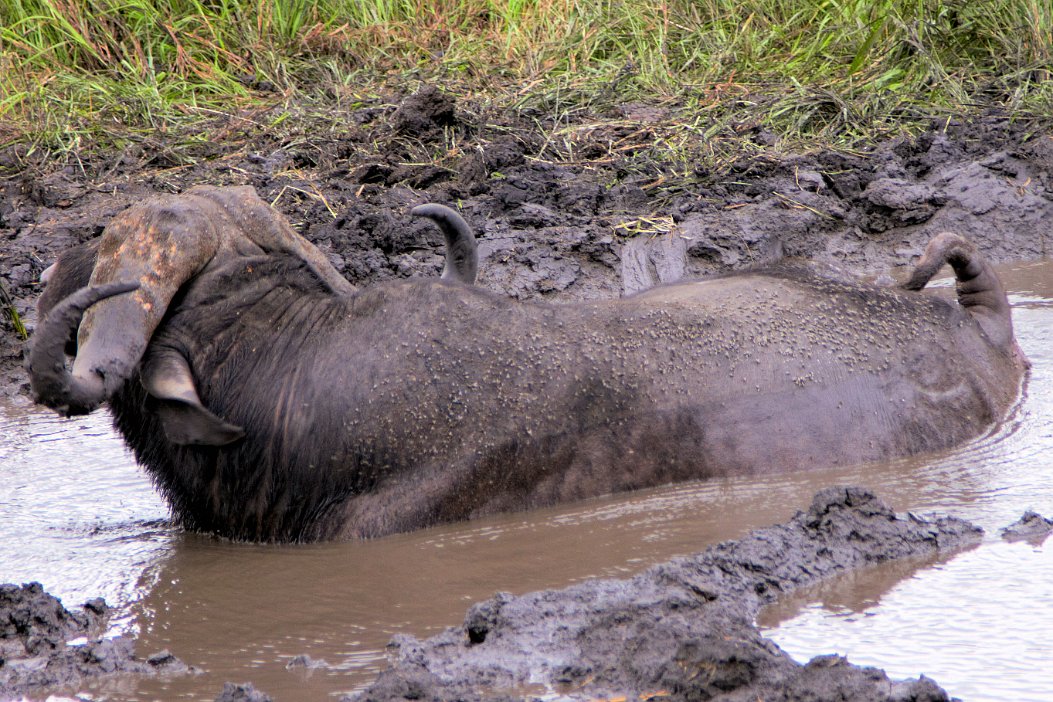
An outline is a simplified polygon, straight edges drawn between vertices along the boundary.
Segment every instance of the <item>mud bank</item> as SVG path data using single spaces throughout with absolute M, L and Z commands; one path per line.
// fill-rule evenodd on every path
M 76 687 L 91 678 L 121 674 L 148 675 L 185 675 L 196 671 L 165 651 L 156 653 L 143 660 L 135 655 L 133 639 L 123 636 L 104 638 L 106 625 L 114 610 L 101 599 L 96 598 L 73 610 L 66 609 L 58 599 L 44 591 L 39 582 L 20 586 L 0 584 L 0 700 L 14 699 L 55 687 Z
M 334 127 L 292 137 L 278 135 L 231 116 L 231 144 L 203 144 L 193 163 L 177 163 L 158 134 L 113 154 L 85 154 L 67 168 L 52 171 L 15 146 L 0 154 L 0 277 L 30 329 L 40 273 L 64 249 L 99 235 L 115 212 L 156 193 L 177 192 L 200 183 L 252 185 L 330 258 L 338 270 L 354 284 L 441 272 L 441 235 L 431 224 L 409 217 L 410 207 L 428 201 L 457 205 L 481 237 L 481 286 L 522 299 L 568 300 L 615 296 L 663 282 L 737 269 L 790 256 L 812 258 L 874 277 L 911 262 L 934 233 L 950 229 L 972 238 L 992 261 L 1046 258 L 1053 247 L 1053 138 L 996 115 L 971 123 L 940 122 L 919 138 L 890 140 L 865 153 L 826 151 L 795 153 L 759 127 L 734 136 L 740 146 L 721 146 L 739 155 L 717 166 L 702 156 L 715 147 L 700 131 L 684 140 L 684 121 L 668 110 L 629 104 L 611 114 L 583 115 L 555 125 L 550 117 L 459 101 L 432 87 L 418 92 L 332 114 Z M 5 315 L 0 315 L 0 386 L 5 394 L 25 393 L 27 384 L 20 366 L 23 348 Z M 659 149 L 663 138 L 674 132 L 685 146 L 675 152 Z
M 839 656 L 819 656 L 802 667 L 761 634 L 753 622 L 760 608 L 793 591 L 829 578 L 893 560 L 946 557 L 979 541 L 983 530 L 955 517 L 898 516 L 868 489 L 832 486 L 817 493 L 810 507 L 785 523 L 756 530 L 738 540 L 717 544 L 698 554 L 657 565 L 630 579 L 590 580 L 564 589 L 536 592 L 518 597 L 502 593 L 470 607 L 462 625 L 424 641 L 401 634 L 388 646 L 392 665 L 363 692 L 343 701 L 560 698 L 590 700 L 606 697 L 745 700 L 849 699 L 854 700 L 947 700 L 949 696 L 930 679 L 891 682 L 881 670 L 855 666 Z M 0 586 L 0 699 L 43 695 L 58 689 L 74 691 L 90 678 L 105 675 L 184 675 L 196 672 L 164 651 L 143 660 L 136 658 L 130 638 L 100 639 L 111 611 L 100 599 L 70 612 L 37 584 Z M 267 693 L 246 682 L 216 690 L 217 700 L 269 700 Z M 328 666 L 324 661 L 307 661 L 305 665 Z
M 344 701 L 549 698 L 592 700 L 599 698 L 733 700 L 947 700 L 949 695 L 929 678 L 894 682 L 878 669 L 854 666 L 839 656 L 819 656 L 801 666 L 760 633 L 753 622 L 761 607 L 783 595 L 823 579 L 890 560 L 946 554 L 978 542 L 983 531 L 953 516 L 925 519 L 910 514 L 900 518 L 871 492 L 861 488 L 832 487 L 818 492 L 809 508 L 784 524 L 755 530 L 744 538 L 716 545 L 701 553 L 658 565 L 628 580 L 591 580 L 565 589 L 537 592 L 518 597 L 502 593 L 469 609 L 463 624 L 425 641 L 398 635 L 388 647 L 393 663 L 367 690 Z

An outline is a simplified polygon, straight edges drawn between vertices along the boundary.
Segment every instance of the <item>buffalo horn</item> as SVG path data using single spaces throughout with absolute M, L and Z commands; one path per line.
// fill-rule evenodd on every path
M 103 384 L 97 376 L 78 377 L 70 373 L 66 366 L 64 349 L 67 340 L 80 323 L 87 309 L 100 301 L 137 290 L 139 283 L 119 282 L 100 286 L 86 287 L 67 297 L 53 309 L 35 333 L 27 365 L 31 381 L 31 387 L 37 402 L 47 405 L 68 416 L 88 413 L 94 409 L 106 398 Z

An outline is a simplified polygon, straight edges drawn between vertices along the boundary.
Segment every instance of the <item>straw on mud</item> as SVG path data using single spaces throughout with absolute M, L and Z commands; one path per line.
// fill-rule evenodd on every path
M 791 197 L 783 194 L 777 191 L 772 191 L 773 195 L 786 206 L 795 209 L 801 209 L 806 210 L 826 219 L 836 219 L 834 216 L 807 205 Z

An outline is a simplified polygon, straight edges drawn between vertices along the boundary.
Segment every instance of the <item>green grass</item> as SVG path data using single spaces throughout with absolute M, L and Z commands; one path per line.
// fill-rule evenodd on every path
M 28 333 L 19 315 L 15 306 L 1 280 L 0 283 L 0 306 L 2 306 L 14 330 L 20 339 L 24 341 L 28 339 Z
M 996 107 L 1013 115 L 1053 115 L 1053 5 L 1047 0 L 609 0 L 214 0 L 0 0 L 0 147 L 17 141 L 56 156 L 86 147 L 110 148 L 154 130 L 193 129 L 219 112 L 234 113 L 260 106 L 324 105 L 380 92 L 410 79 L 434 81 L 501 107 L 538 107 L 559 117 L 633 99 L 674 106 L 686 126 L 703 136 L 733 125 L 759 123 L 786 136 L 854 145 L 922 125 L 934 115 L 967 115 Z

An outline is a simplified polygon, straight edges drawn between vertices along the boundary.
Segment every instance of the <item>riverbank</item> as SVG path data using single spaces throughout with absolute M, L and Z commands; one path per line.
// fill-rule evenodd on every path
M 931 680 L 890 681 L 879 669 L 854 666 L 840 656 L 818 656 L 802 666 L 759 633 L 753 621 L 763 605 L 817 581 L 896 559 L 934 557 L 978 543 L 983 531 L 957 518 L 898 517 L 872 493 L 862 488 L 831 487 L 818 492 L 809 508 L 786 523 L 753 531 L 743 539 L 719 544 L 698 554 L 655 566 L 630 580 L 593 580 L 561 590 L 532 593 L 517 598 L 503 593 L 470 608 L 463 624 L 425 641 L 399 636 L 388 647 L 394 663 L 363 693 L 345 698 L 346 702 L 401 699 L 524 699 L 556 695 L 565 700 L 625 699 L 820 700 L 949 700 L 949 695 Z
M 793 255 L 818 260 L 876 279 L 909 264 L 933 234 L 948 229 L 969 236 L 993 262 L 1048 259 L 1053 241 L 1053 136 L 1049 119 L 1052 14 L 1042 2 L 1015 0 L 999 8 L 948 9 L 914 2 L 846 3 L 625 2 L 611 16 L 609 3 L 441 3 L 430 10 L 421 4 L 319 2 L 293 18 L 249 10 L 257 22 L 244 22 L 237 3 L 197 4 L 191 13 L 142 3 L 24 0 L 5 9 L 0 23 L 0 281 L 31 334 L 40 274 L 62 250 L 99 235 L 115 213 L 144 198 L 204 184 L 251 184 L 356 285 L 441 271 L 441 238 L 431 225 L 408 217 L 411 206 L 430 200 L 458 207 L 480 235 L 481 286 L 518 298 L 563 301 L 619 296 L 661 282 L 740 269 Z M 618 685 L 645 695 L 671 688 L 701 694 L 700 678 L 684 679 L 668 661 L 679 660 L 687 670 L 717 670 L 745 693 L 764 689 L 761 679 L 747 679 L 685 644 L 646 669 L 620 664 Z M 447 682 L 421 675 L 412 654 L 443 671 L 456 664 L 442 656 L 465 645 L 460 628 L 432 642 L 399 641 L 402 663 L 374 685 L 371 695 L 440 694 Z M 804 668 L 789 663 L 743 624 L 755 601 L 736 600 L 735 630 L 753 653 L 743 664 L 810 685 L 829 674 L 885 686 L 884 677 L 821 658 Z M 0 312 L 0 394 L 28 403 L 28 385 L 21 366 L 25 343 L 8 311 Z M 488 630 L 473 656 L 519 630 L 499 617 L 547 600 L 540 595 L 493 601 L 473 610 Z M 585 668 L 549 671 L 554 690 L 596 690 L 615 674 L 585 684 Z M 590 659 L 601 673 L 628 650 L 611 640 L 609 652 Z M 685 599 L 686 612 L 710 611 L 696 592 Z M 587 587 L 624 609 L 602 581 Z M 894 689 L 924 697 L 920 680 Z M 525 662 L 501 663 L 512 682 Z M 689 642 L 709 634 L 684 628 Z M 639 610 L 624 622 L 639 627 Z

